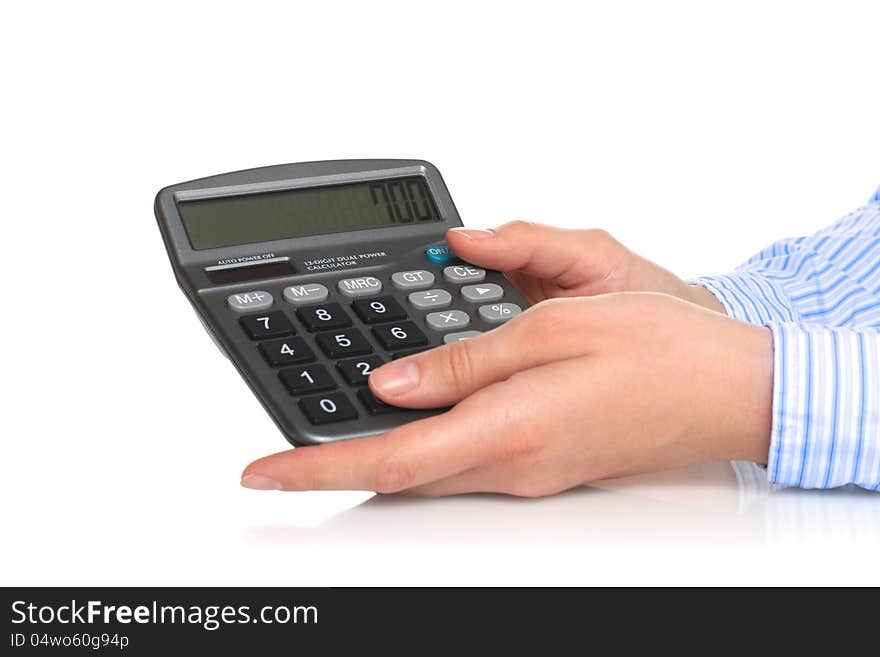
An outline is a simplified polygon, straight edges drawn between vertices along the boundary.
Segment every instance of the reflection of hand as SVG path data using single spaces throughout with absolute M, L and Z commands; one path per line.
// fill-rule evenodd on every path
M 317 489 L 355 489 L 437 495 L 479 491 L 495 491 L 527 496 L 546 495 L 594 480 L 723 459 L 766 460 L 770 429 L 772 374 L 772 349 L 769 329 L 742 323 L 661 293 L 619 293 L 590 297 L 554 299 L 540 303 L 494 331 L 380 366 L 369 378 L 372 390 L 392 405 L 423 408 L 456 404 L 449 412 L 405 425 L 380 436 L 287 451 L 255 461 L 244 471 L 243 484 L 253 487 L 292 490 Z

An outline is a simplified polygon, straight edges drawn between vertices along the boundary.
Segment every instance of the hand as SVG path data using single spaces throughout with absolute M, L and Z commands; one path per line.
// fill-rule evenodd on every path
M 479 266 L 502 271 L 533 305 L 550 298 L 599 295 L 611 292 L 640 291 L 665 293 L 722 313 L 724 309 L 711 292 L 701 286 L 689 284 L 664 268 L 632 252 L 603 230 L 570 230 L 532 223 L 516 221 L 491 230 L 457 228 L 447 231 L 447 241 L 453 250 L 465 260 Z
M 379 397 L 397 406 L 425 408 L 457 404 L 444 414 L 405 425 L 379 436 L 287 451 L 258 460 L 245 469 L 242 482 L 244 486 L 287 490 L 350 489 L 442 495 L 481 491 L 530 496 L 550 494 L 595 480 L 724 459 L 766 460 L 771 423 L 772 339 L 768 329 L 739 322 L 664 294 L 620 293 L 590 297 L 557 299 L 538 304 L 491 332 L 386 364 L 370 375 L 370 386 Z

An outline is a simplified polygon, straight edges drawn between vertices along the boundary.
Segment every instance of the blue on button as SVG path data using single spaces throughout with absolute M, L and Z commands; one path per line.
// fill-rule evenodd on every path
M 426 248 L 425 253 L 427 259 L 432 262 L 439 264 L 447 264 L 458 261 L 457 257 L 448 245 L 436 245 Z

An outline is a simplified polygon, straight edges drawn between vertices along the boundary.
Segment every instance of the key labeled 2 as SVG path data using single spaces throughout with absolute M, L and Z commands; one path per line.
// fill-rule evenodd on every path
M 383 358 L 375 355 L 365 356 L 337 362 L 337 368 L 349 385 L 363 385 L 368 382 L 368 378 L 372 371 L 384 364 Z

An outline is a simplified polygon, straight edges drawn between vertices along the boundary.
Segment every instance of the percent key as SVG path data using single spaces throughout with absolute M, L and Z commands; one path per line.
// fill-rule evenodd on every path
M 517 305 L 512 303 L 504 302 L 505 303 L 494 304 L 481 306 L 478 310 L 479 315 L 483 321 L 492 324 L 499 324 L 507 321 L 513 317 L 521 313 L 522 309 Z

